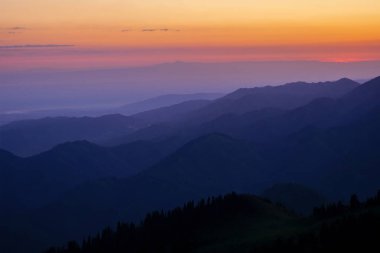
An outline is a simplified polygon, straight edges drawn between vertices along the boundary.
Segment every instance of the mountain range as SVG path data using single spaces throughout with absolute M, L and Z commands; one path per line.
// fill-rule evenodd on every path
M 150 138 L 151 134 L 155 135 L 162 130 L 179 125 L 181 132 L 184 125 L 187 127 L 209 122 L 220 117 L 231 114 L 238 115 L 249 112 L 271 108 L 278 110 L 285 110 L 304 105 L 319 97 L 335 98 L 347 93 L 360 84 L 348 79 L 342 79 L 335 82 L 315 83 L 293 83 L 275 87 L 268 87 L 245 89 L 241 89 L 213 101 L 205 100 L 185 100 L 191 98 L 205 97 L 205 94 L 183 96 L 175 95 L 169 95 L 170 99 L 166 97 L 161 97 L 137 104 L 144 107 L 149 108 L 171 102 L 180 101 L 185 101 L 175 105 L 170 105 L 129 116 L 125 116 L 118 114 L 92 118 L 91 117 L 73 118 L 64 117 L 17 121 L 0 127 L 0 148 L 5 149 L 21 156 L 33 155 L 51 148 L 63 142 L 85 139 L 96 143 L 110 145 L 122 144 L 131 141 Z M 218 96 L 210 93 L 209 98 Z M 190 130 L 191 134 L 198 130 Z M 268 110 L 262 114 L 268 115 Z
M 66 240 L 77 239 L 121 220 L 138 221 L 149 211 L 173 208 L 187 201 L 234 191 L 240 193 L 264 193 L 275 201 L 279 200 L 293 209 L 310 210 L 312 204 L 294 207 L 289 199 L 272 195 L 274 185 L 285 184 L 285 188 L 313 196 L 318 204 L 318 196 L 323 196 L 326 201 L 347 199 L 353 191 L 361 197 L 367 197 L 379 188 L 380 172 L 380 133 L 380 76 L 361 85 L 347 79 L 342 79 L 336 82 L 308 84 L 298 83 L 281 86 L 239 90 L 213 101 L 191 101 L 126 117 L 115 115 L 98 118 L 73 119 L 90 121 L 93 129 L 83 136 L 89 125 L 69 136 L 66 131 L 69 127 L 61 122 L 46 126 L 44 131 L 54 136 L 54 130 L 61 129 L 73 142 L 58 145 L 48 151 L 25 158 L 18 157 L 4 150 L 0 152 L 2 203 L 8 203 L 9 210 L 3 210 L 0 216 L 6 234 L 26 234 L 39 243 L 27 243 L 28 247 L 39 249 L 49 243 L 61 243 Z M 22 132 L 32 143 L 41 141 L 44 123 L 55 119 L 44 119 L 35 121 L 16 122 L 1 128 L 1 135 L 10 139 L 6 143 L 16 143 Z M 116 121 L 105 120 L 103 125 L 97 122 L 108 117 Z M 265 100 L 255 101 L 260 92 Z M 35 130 L 29 127 L 31 123 L 36 124 Z M 225 109 L 215 110 L 216 104 Z M 28 132 L 28 128 L 39 133 Z M 98 146 L 104 142 L 109 146 Z M 302 187 L 290 187 L 295 184 Z

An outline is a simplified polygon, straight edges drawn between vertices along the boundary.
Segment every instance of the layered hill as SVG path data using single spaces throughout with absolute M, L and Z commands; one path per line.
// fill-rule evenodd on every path
M 159 135 L 165 134 L 167 137 L 175 135 L 185 127 L 197 127 L 201 124 L 210 122 L 220 117 L 224 117 L 229 114 L 238 115 L 245 113 L 272 108 L 279 110 L 286 110 L 305 105 L 318 97 L 335 98 L 345 95 L 360 84 L 348 79 L 342 79 L 334 82 L 316 83 L 292 83 L 280 86 L 240 89 L 214 101 L 198 99 L 182 102 L 184 98 L 173 96 L 178 100 L 178 104 L 163 104 L 164 107 L 146 111 L 128 117 L 120 115 L 108 115 L 100 117 L 92 117 L 72 118 L 64 117 L 33 120 L 17 121 L 0 127 L 0 148 L 7 150 L 22 156 L 33 155 L 47 150 L 58 144 L 69 141 L 86 140 L 102 144 L 115 145 L 142 139 L 153 139 Z M 186 130 L 186 134 L 196 138 L 194 129 Z M 213 99 L 217 96 L 209 96 Z M 193 96 L 196 98 L 201 96 Z
M 204 118 L 211 120 L 225 114 L 241 114 L 263 109 L 269 108 L 284 109 L 282 110 L 293 109 L 305 105 L 318 98 L 338 98 L 346 94 L 360 85 L 358 83 L 346 78 L 344 78 L 334 82 L 310 83 L 300 82 L 287 84 L 279 86 L 271 86 L 255 88 L 249 88 L 239 89 L 217 100 L 194 113 L 193 117 L 200 120 Z
M 43 242 L 61 242 L 67 239 L 80 237 L 120 220 L 138 220 L 151 210 L 168 210 L 186 201 L 233 191 L 259 193 L 277 183 L 293 182 L 313 189 L 330 199 L 345 199 L 354 191 L 360 196 L 367 196 L 379 188 L 380 144 L 380 101 L 379 96 L 380 78 L 376 78 L 336 98 L 320 98 L 293 109 L 262 109 L 244 113 L 225 114 L 207 122 L 186 126 L 176 123 L 154 124 L 130 134 L 138 141 L 145 138 L 149 141 L 131 142 L 125 147 L 106 148 L 82 141 L 61 145 L 45 153 L 22 159 L 4 151 L 0 153 L 2 175 L 8 175 L 3 179 L 8 199 L 16 199 L 15 207 L 30 204 L 33 197 L 56 194 L 46 198 L 46 203 L 21 214 L 13 213 L 3 219 L 5 226 L 33 235 Z M 59 193 L 53 191 L 54 187 L 59 188 Z M 39 184 L 33 185 L 34 180 Z
M 72 141 L 80 140 L 97 141 L 125 135 L 146 126 L 144 122 L 133 118 L 120 115 L 107 115 L 100 117 L 83 117 L 79 118 L 71 117 L 67 117 L 47 118 L 32 120 L 17 121 L 0 127 L 0 148 L 7 150 L 21 156 L 27 156 L 34 155 L 41 152 L 46 151 L 61 143 Z
M 68 190 L 81 184 L 90 181 L 105 178 L 118 178 L 133 175 L 151 166 L 176 149 L 177 144 L 174 139 L 159 143 L 139 141 L 120 146 L 109 148 L 101 147 L 87 141 L 78 141 L 61 144 L 48 151 L 42 153 L 38 155 L 26 158 L 17 157 L 10 153 L 5 151 L 0 151 L 0 158 L 1 192 L 0 197 L 2 202 L 6 202 L 8 209 L 17 209 L 18 207 L 33 208 L 46 204 L 55 199 Z M 0 211 L 5 211 L 5 208 Z

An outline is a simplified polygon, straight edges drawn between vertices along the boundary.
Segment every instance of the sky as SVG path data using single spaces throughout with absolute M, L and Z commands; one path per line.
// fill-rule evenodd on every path
M 123 104 L 158 95 L 170 93 L 215 92 L 228 92 L 238 88 L 284 83 L 294 81 L 313 81 L 334 80 L 344 77 L 355 79 L 368 79 L 378 75 L 380 60 L 380 0 L 187 0 L 0 0 L 0 112 L 79 106 L 93 106 Z M 196 63 L 199 65 L 184 65 L 180 63 Z
M 301 60 L 342 62 L 380 60 L 380 0 L 269 0 L 263 1 L 245 0 L 91 0 L 0 0 L 0 68 L 5 69 L 60 68 L 86 68 L 147 65 L 164 62 L 181 61 L 214 62 L 243 61 L 275 61 Z

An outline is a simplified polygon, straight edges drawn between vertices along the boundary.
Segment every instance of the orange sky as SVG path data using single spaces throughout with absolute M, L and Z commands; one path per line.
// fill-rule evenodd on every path
M 13 54 L 1 52 L 7 50 L 14 50 L 13 46 L 30 45 L 74 45 L 77 49 L 102 51 L 107 50 L 138 49 L 160 48 L 171 49 L 171 57 L 162 57 L 161 61 L 172 60 L 201 60 L 206 58 L 210 60 L 288 60 L 322 60 L 352 61 L 380 59 L 379 45 L 380 41 L 380 0 L 268 0 L 264 1 L 246 0 L 211 0 L 207 1 L 199 0 L 47 0 L 1 0 L 0 29 L 0 57 L 7 57 L 11 61 L 17 61 L 18 57 L 11 59 Z M 218 55 L 214 48 L 221 48 L 220 53 L 224 52 L 229 47 L 234 53 Z M 191 49 L 201 49 L 194 54 L 187 53 Z M 73 61 L 86 60 L 72 56 Z M 62 54 L 52 54 L 50 58 L 57 57 Z M 34 58 L 23 60 L 33 62 Z M 183 52 L 178 48 L 187 48 Z M 249 47 L 251 52 L 246 54 Z

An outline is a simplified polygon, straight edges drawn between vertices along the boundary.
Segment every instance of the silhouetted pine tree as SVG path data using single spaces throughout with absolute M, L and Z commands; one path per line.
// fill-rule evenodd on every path
M 148 214 L 139 226 L 132 223 L 118 223 L 115 229 L 105 228 L 101 233 L 83 240 L 81 247 L 77 242 L 71 241 L 63 248 L 50 248 L 46 253 L 149 253 L 182 253 L 193 252 L 197 247 L 202 246 L 197 239 L 196 233 L 203 230 L 234 218 L 243 213 L 250 214 L 257 212 L 255 206 L 250 204 L 250 196 L 232 193 L 222 197 L 215 197 L 202 200 L 196 204 L 192 202 L 188 202 L 183 206 L 167 212 L 157 211 Z M 290 252 L 294 253 L 303 252 L 380 252 L 380 214 L 368 212 L 366 207 L 380 207 L 380 190 L 377 195 L 363 203 L 359 201 L 356 195 L 352 195 L 349 206 L 339 202 L 315 208 L 314 215 L 322 225 L 315 231 L 307 232 L 288 238 L 279 238 L 270 244 L 253 247 L 252 253 Z

